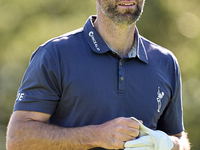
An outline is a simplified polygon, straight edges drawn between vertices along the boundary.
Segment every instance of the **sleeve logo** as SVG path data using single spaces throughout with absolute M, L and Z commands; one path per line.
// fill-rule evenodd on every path
M 18 93 L 17 96 L 16 100 L 21 101 L 22 101 L 22 100 L 24 97 L 24 93 Z

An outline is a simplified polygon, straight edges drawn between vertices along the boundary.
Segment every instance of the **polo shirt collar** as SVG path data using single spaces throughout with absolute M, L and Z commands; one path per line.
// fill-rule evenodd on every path
M 110 50 L 106 43 L 104 41 L 94 27 L 93 22 L 94 19 L 95 21 L 96 17 L 97 16 L 91 16 L 87 21 L 84 27 L 84 31 L 87 41 L 89 44 L 92 50 L 97 53 L 102 54 L 108 52 Z
M 135 32 L 137 40 L 137 57 L 142 61 L 148 64 L 148 57 L 146 49 L 143 42 L 142 38 L 139 33 L 137 27 L 135 28 Z
M 84 32 L 88 43 L 93 51 L 97 53 L 102 54 L 107 52 L 111 50 L 110 49 L 109 47 L 101 37 L 94 27 L 93 22 L 96 18 L 96 16 L 90 16 L 86 23 L 84 27 Z M 137 44 L 136 53 L 137 57 L 142 61 L 146 63 L 148 63 L 148 57 L 142 40 L 137 29 L 137 27 L 135 31 L 135 32 L 137 40 Z

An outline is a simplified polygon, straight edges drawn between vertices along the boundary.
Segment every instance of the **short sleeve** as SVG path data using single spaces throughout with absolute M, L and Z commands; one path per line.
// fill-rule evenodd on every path
M 52 115 L 60 99 L 60 81 L 59 68 L 57 64 L 56 63 L 57 61 L 55 57 L 46 49 L 42 46 L 41 46 L 33 53 L 28 67 L 23 78 L 21 85 L 18 91 L 17 98 L 14 107 L 14 111 L 18 110 L 33 111 L 47 113 Z
M 172 75 L 172 80 L 173 84 L 172 95 L 171 99 L 168 104 L 164 112 L 161 116 L 158 122 L 157 129 L 157 130 L 161 130 L 165 132 L 170 135 L 172 135 L 180 133 L 184 130 L 183 118 L 182 99 L 182 90 L 181 75 L 179 66 L 177 61 L 175 57 L 174 60 L 174 68 L 173 66 L 174 71 L 174 75 Z

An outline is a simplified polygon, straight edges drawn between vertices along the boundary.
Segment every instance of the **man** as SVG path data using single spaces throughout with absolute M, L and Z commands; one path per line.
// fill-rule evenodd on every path
M 21 150 L 25 149 L 32 150 L 40 150 L 85 149 L 124 149 L 127 141 L 135 141 L 139 139 L 141 122 L 147 127 L 155 131 L 160 130 L 168 134 L 173 149 L 189 150 L 189 144 L 184 130 L 182 117 L 180 72 L 177 61 L 173 54 L 167 50 L 147 40 L 138 34 L 136 23 L 141 15 L 143 10 L 145 0 L 97 0 L 97 16 L 91 16 L 86 23 L 83 29 L 80 29 L 51 40 L 38 48 L 33 54 L 19 90 L 13 113 L 8 127 L 7 140 L 7 149 Z M 136 146 L 136 149 L 146 149 L 142 146 Z M 138 121 L 129 117 L 134 117 L 142 121 Z M 148 146 L 152 149 L 156 146 Z M 155 142 L 153 145 L 160 144 Z

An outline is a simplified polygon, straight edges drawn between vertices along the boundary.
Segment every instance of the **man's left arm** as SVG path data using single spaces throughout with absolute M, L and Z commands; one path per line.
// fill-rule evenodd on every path
M 172 136 L 169 136 L 172 141 L 174 145 L 173 149 L 171 150 L 190 150 L 190 145 L 187 135 L 187 133 L 183 131 L 183 132 L 180 133 Z

